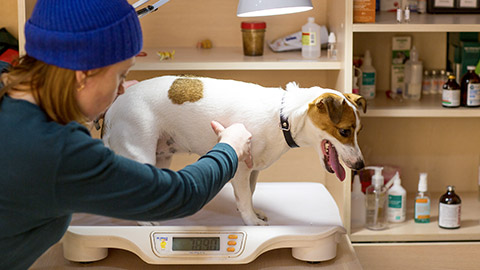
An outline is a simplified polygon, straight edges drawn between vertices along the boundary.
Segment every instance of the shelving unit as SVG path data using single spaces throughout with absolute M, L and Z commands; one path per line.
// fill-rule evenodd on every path
M 162 48 L 147 48 L 143 49 L 148 55 L 144 57 L 137 57 L 135 66 L 131 69 L 136 71 L 147 70 L 338 70 L 342 69 L 342 62 L 330 60 L 326 58 L 326 51 L 322 51 L 322 57 L 317 60 L 311 60 L 303 59 L 298 51 L 275 53 L 265 47 L 264 56 L 244 56 L 241 47 L 224 47 L 208 49 L 200 49 L 189 47 L 164 47 Z M 174 59 L 160 61 L 156 53 L 160 51 L 172 52 L 175 51 Z
M 480 117 L 480 108 L 467 108 L 463 107 L 455 108 L 446 108 L 441 105 L 441 94 L 436 94 L 425 96 L 424 95 L 420 101 L 406 100 L 400 98 L 396 99 L 389 99 L 382 91 L 380 94 L 374 99 L 368 101 L 368 109 L 367 113 L 362 115 L 362 117 L 447 117 L 451 118 L 456 117 Z
M 460 229 L 443 229 L 438 226 L 438 207 L 432 206 L 437 204 L 438 200 L 442 194 L 440 193 L 432 193 L 431 196 L 432 205 L 431 214 L 431 222 L 423 224 L 415 223 L 413 219 L 414 209 L 414 205 L 411 199 L 415 197 L 414 193 L 407 194 L 408 201 L 407 206 L 407 219 L 405 223 L 389 223 L 388 229 L 380 231 L 374 231 L 363 228 L 352 228 L 352 232 L 350 236 L 351 241 L 356 242 L 424 242 L 465 241 L 480 241 L 480 225 L 478 211 L 480 208 L 480 203 L 477 192 L 465 192 L 460 194 L 462 201 L 462 221 Z

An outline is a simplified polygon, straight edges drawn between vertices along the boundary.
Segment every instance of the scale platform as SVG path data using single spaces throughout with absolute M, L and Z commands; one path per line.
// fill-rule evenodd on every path
M 291 248 L 293 257 L 301 261 L 317 262 L 335 259 L 338 243 L 342 235 L 346 233 L 341 221 L 337 205 L 327 189 L 321 183 L 299 182 L 262 182 L 257 184 L 253 198 L 254 206 L 264 211 L 268 218 L 269 226 L 245 226 L 237 210 L 232 185 L 226 185 L 219 194 L 200 211 L 189 217 L 161 222 L 159 226 L 116 225 L 96 223 L 103 226 L 70 226 L 63 240 L 64 257 L 70 261 L 81 262 L 91 262 L 101 260 L 108 256 L 108 248 L 122 249 L 132 252 L 148 264 L 245 264 L 251 262 L 263 253 L 274 249 Z

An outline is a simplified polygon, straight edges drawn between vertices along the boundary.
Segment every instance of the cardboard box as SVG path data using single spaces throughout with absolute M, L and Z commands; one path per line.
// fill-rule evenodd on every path
M 405 89 L 404 73 L 405 63 L 410 57 L 411 41 L 411 36 L 398 36 L 392 38 L 392 55 L 391 78 L 391 89 L 393 93 L 398 95 L 402 95 Z
M 376 0 L 354 0 L 353 3 L 353 22 L 356 23 L 374 23 L 375 21 L 375 14 Z

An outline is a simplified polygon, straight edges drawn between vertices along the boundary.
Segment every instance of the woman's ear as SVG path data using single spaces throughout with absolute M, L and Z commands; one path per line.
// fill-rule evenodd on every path
M 76 80 L 77 84 L 77 91 L 78 91 L 82 90 L 85 86 L 86 82 L 87 74 L 85 71 L 75 71 Z

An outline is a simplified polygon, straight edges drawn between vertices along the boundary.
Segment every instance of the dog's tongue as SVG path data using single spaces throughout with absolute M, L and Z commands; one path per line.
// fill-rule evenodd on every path
M 331 143 L 329 146 L 329 158 L 330 164 L 333 170 L 334 170 L 337 177 L 339 179 L 342 181 L 345 179 L 345 171 L 343 167 L 340 163 L 338 157 L 338 155 L 335 148 Z

